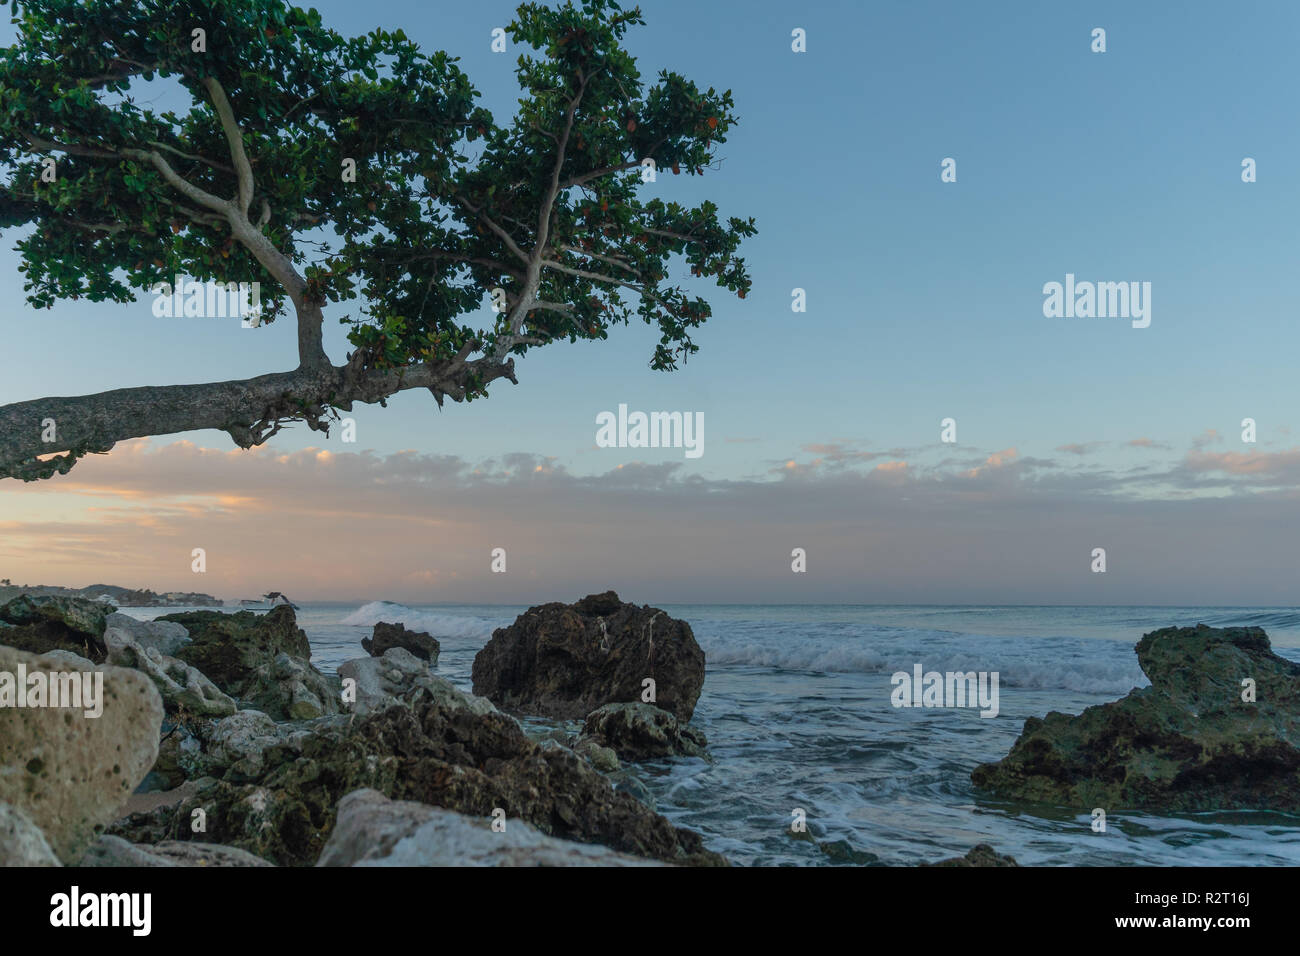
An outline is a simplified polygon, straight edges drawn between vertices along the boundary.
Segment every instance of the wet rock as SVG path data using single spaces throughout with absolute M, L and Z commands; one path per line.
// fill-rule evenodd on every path
M 474 691 L 508 710 L 577 720 L 604 704 L 640 700 L 646 678 L 655 680 L 657 705 L 684 721 L 690 719 L 703 685 L 706 660 L 688 624 L 653 608 L 623 603 L 612 590 L 571 604 L 554 603 L 530 608 L 509 627 L 498 629 L 475 658 L 472 671 Z
M 445 701 L 424 701 L 413 707 L 399 706 L 363 717 L 332 719 L 288 745 L 263 749 L 263 770 L 253 779 L 230 773 L 177 805 L 117 821 L 112 832 L 135 842 L 193 838 L 189 830 L 190 811 L 202 806 L 208 814 L 206 840 L 240 847 L 282 865 L 315 863 L 333 829 L 337 802 L 352 790 L 371 788 L 393 799 L 411 800 L 486 819 L 498 807 L 552 836 L 607 845 L 616 850 L 669 862 L 705 865 L 726 863 L 720 856 L 705 850 L 698 834 L 676 828 L 628 795 L 614 790 L 607 779 L 563 747 L 544 748 L 528 740 L 515 720 L 495 711 L 482 713 L 450 694 Z
M 237 848 L 194 842 L 167 841 L 154 845 L 136 845 L 113 835 L 103 835 L 89 847 L 77 864 L 84 867 L 172 867 L 183 866 L 220 867 L 266 867 L 274 864 Z
M 161 654 L 154 645 L 144 646 L 124 629 L 111 627 L 106 630 L 104 639 L 107 647 L 107 659 L 110 664 L 139 670 L 151 679 L 162 697 L 166 713 L 173 714 L 180 710 L 196 715 L 218 717 L 234 713 L 237 708 L 235 701 L 225 694 L 196 668 L 178 659 Z
M 1148 808 L 1184 812 L 1230 809 L 1300 810 L 1300 666 L 1272 653 L 1265 631 L 1259 628 L 1212 628 L 1204 626 L 1160 629 L 1144 636 L 1137 646 L 1138 661 L 1152 686 L 1133 690 L 1121 700 L 1088 708 L 1076 716 L 1051 711 L 1044 719 L 1030 718 L 1006 759 L 977 767 L 971 776 L 975 785 L 999 795 L 1082 809 Z M 1243 701 L 1246 679 L 1254 681 L 1254 702 Z
M 65 862 L 74 861 L 93 836 L 94 828 L 115 819 L 119 809 L 155 763 L 163 714 L 162 700 L 150 679 L 134 669 L 102 667 L 101 715 L 88 717 L 85 707 L 16 707 L 5 704 L 5 686 L 13 693 L 12 681 L 0 680 L 0 795 L 0 800 L 21 809 L 45 834 L 54 852 Z M 43 657 L 0 645 L 0 672 L 16 675 L 21 664 L 29 676 L 36 672 L 82 673 L 86 686 L 93 690 L 96 668 L 88 661 L 65 655 Z
M 989 844 L 977 844 L 963 856 L 950 858 L 934 863 L 923 863 L 919 866 L 952 867 L 1018 867 L 1019 865 L 1014 858 L 1009 855 L 998 854 Z
M 431 667 L 436 665 L 440 652 L 440 643 L 428 633 L 408 630 L 402 623 L 392 624 L 381 622 L 375 625 L 372 638 L 362 638 L 362 646 L 372 657 L 382 657 L 391 648 L 401 648 L 407 650 L 416 657 L 427 662 Z
M 653 705 L 638 702 L 608 704 L 588 714 L 582 730 L 582 737 L 614 751 L 619 758 L 635 761 L 673 756 L 705 757 L 707 740 L 702 732 L 680 723 L 672 714 Z
M 409 801 L 393 801 L 375 790 L 363 789 L 348 794 L 339 802 L 338 819 L 317 866 L 660 866 L 654 861 L 615 852 L 602 846 L 579 843 L 548 836 L 522 820 L 506 819 L 504 831 L 493 831 L 489 817 L 472 817 L 450 810 Z
M 43 832 L 18 808 L 0 801 L 0 866 L 9 867 L 58 867 L 62 865 L 51 848 Z
M 612 749 L 602 745 L 592 738 L 582 737 L 577 740 L 573 747 L 574 752 L 585 759 L 597 770 L 604 773 L 612 773 L 621 770 L 621 764 L 617 753 Z
M 879 858 L 876 854 L 854 848 L 846 838 L 832 841 L 819 842 L 818 847 L 833 865 L 855 865 L 859 866 L 876 865 L 882 865 Z
M 106 627 L 106 616 L 114 608 L 99 602 L 71 597 L 21 595 L 0 606 L 0 622 L 11 625 L 3 630 L 3 641 L 6 646 L 36 654 L 42 654 L 55 650 L 69 651 L 94 663 L 101 663 L 106 659 L 107 650 L 103 637 Z

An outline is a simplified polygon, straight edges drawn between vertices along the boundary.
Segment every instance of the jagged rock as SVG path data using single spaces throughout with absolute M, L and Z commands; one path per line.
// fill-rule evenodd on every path
M 390 709 L 363 717 L 331 719 L 287 746 L 273 746 L 263 751 L 264 770 L 252 781 L 230 774 L 176 805 L 118 821 L 112 832 L 135 842 L 190 838 L 190 812 L 198 806 L 207 810 L 207 840 L 237 846 L 282 865 L 315 863 L 333 828 L 337 801 L 355 789 L 372 788 L 392 798 L 412 800 L 486 819 L 498 807 L 554 836 L 608 845 L 613 849 L 669 862 L 715 865 L 726 861 L 705 849 L 698 834 L 676 828 L 626 794 L 614 791 L 608 780 L 565 747 L 544 748 L 528 740 L 515 720 L 498 712 L 479 713 L 454 697 Z
M 212 611 L 185 612 L 158 618 L 185 626 L 192 641 L 177 651 L 178 659 L 196 668 L 222 691 L 244 705 L 282 720 L 303 720 L 339 712 L 337 685 L 310 665 L 310 648 L 306 634 L 297 625 L 293 608 L 283 604 L 260 616 L 246 610 L 232 614 Z
M 1260 628 L 1219 629 L 1203 626 L 1161 629 L 1145 635 L 1137 645 L 1138 659 L 1152 686 L 1134 690 L 1118 701 L 1088 708 L 1078 715 L 1049 712 L 1044 719 L 1030 718 L 1006 759 L 975 768 L 972 782 L 994 794 L 1082 809 L 1154 808 L 1182 812 L 1234 809 L 1300 810 L 1300 666 L 1272 653 L 1266 633 Z M 1243 701 L 1244 679 L 1254 680 L 1256 701 Z
M 104 639 L 108 649 L 107 659 L 110 664 L 137 669 L 149 676 L 161 694 L 167 714 L 176 713 L 179 709 L 194 715 L 218 717 L 234 713 L 237 708 L 235 701 L 221 691 L 196 668 L 178 659 L 161 654 L 153 645 L 143 646 L 124 629 L 111 627 L 106 630 Z
M 934 863 L 920 863 L 921 867 L 1019 867 L 1017 861 L 1009 855 L 998 854 L 989 844 L 978 844 L 969 850 L 964 856 L 950 858 Z
M 189 866 L 215 867 L 274 866 L 270 862 L 238 848 L 195 842 L 167 841 L 154 845 L 136 845 L 113 835 L 103 835 L 89 847 L 77 865 L 85 867 L 166 867 Z
M 156 649 L 160 655 L 174 657 L 179 649 L 190 643 L 191 639 L 183 625 L 169 621 L 143 621 L 119 612 L 114 612 L 106 616 L 105 642 L 110 643 L 109 637 L 115 630 L 123 632 L 142 647 Z
M 0 621 L 13 626 L 4 629 L 3 638 L 6 646 L 36 654 L 44 654 L 54 650 L 65 650 L 96 663 L 104 662 L 107 651 L 103 638 L 106 626 L 106 615 L 114 608 L 99 602 L 83 599 L 58 596 L 35 596 L 23 594 L 0 606 Z
M 704 682 L 705 658 L 688 624 L 654 608 L 622 603 L 613 591 L 587 597 L 572 605 L 553 603 L 530 608 L 509 627 L 498 629 L 473 661 L 473 691 L 508 710 L 577 720 L 604 704 L 640 700 L 646 678 L 655 680 L 657 704 L 684 721 L 690 719 Z
M 440 643 L 428 633 L 408 630 L 402 623 L 392 624 L 381 622 L 375 624 L 372 638 L 363 638 L 361 643 L 364 649 L 373 657 L 382 657 L 390 648 L 404 648 L 416 657 L 428 662 L 431 667 L 436 665 L 440 652 Z
M 261 710 L 279 720 L 306 720 L 338 713 L 340 709 L 339 693 L 336 684 L 305 661 L 281 652 L 270 663 L 261 665 L 244 686 L 241 698 L 249 707 Z
M 176 652 L 178 658 L 196 667 L 226 693 L 238 698 L 245 684 L 253 678 L 258 668 L 273 662 L 278 654 L 283 653 L 304 661 L 310 661 L 311 653 L 307 636 L 296 624 L 296 617 L 291 607 L 281 605 L 264 614 L 242 611 L 234 614 L 214 611 L 197 611 L 172 614 L 156 619 L 165 622 L 175 622 L 185 627 L 192 641 Z
M 355 681 L 356 702 L 344 702 L 344 709 L 358 715 L 371 714 L 399 704 L 413 706 L 422 701 L 439 701 L 450 707 L 465 707 L 478 714 L 497 712 L 495 706 L 487 699 L 463 693 L 448 681 L 431 673 L 427 662 L 420 659 L 404 648 L 391 646 L 382 656 L 354 659 L 339 666 L 339 679 Z
M 588 714 L 582 729 L 582 736 L 611 749 L 622 759 L 642 760 L 673 756 L 705 757 L 707 740 L 703 733 L 679 722 L 672 714 L 651 704 L 637 702 L 608 704 Z
M 20 809 L 0 801 L 0 866 L 17 867 L 21 866 L 60 867 L 61 863 L 51 848 L 43 832 Z
M 490 820 L 409 801 L 393 801 L 375 790 L 363 789 L 346 795 L 339 803 L 338 820 L 317 866 L 649 866 L 662 865 L 648 859 L 622 854 L 599 845 L 579 843 L 548 836 L 522 820 L 507 819 L 504 831 L 492 831 Z
M 0 678 L 0 800 L 18 807 L 43 831 L 55 853 L 65 862 L 74 861 L 93 836 L 94 827 L 109 822 L 156 761 L 163 708 L 161 697 L 150 679 L 136 670 L 109 666 L 101 668 L 67 655 L 40 656 L 0 645 L 0 673 L 16 675 L 21 664 L 29 676 L 35 672 L 102 673 L 102 698 L 98 702 L 100 716 L 86 717 L 86 707 L 15 707 L 5 703 L 5 681 Z M 95 677 L 84 678 L 93 692 Z
M 585 759 L 597 770 L 606 773 L 618 772 L 622 767 L 617 752 L 589 737 L 580 737 L 573 746 L 573 751 Z

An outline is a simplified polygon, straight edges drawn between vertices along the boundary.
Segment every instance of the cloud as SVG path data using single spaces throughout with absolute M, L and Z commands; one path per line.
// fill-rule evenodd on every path
M 519 452 L 478 461 L 414 452 L 218 451 L 187 443 L 138 441 L 86 460 L 68 475 L 45 483 L 0 483 L 0 576 L 31 583 L 114 583 L 243 597 L 277 588 L 299 599 L 500 602 L 567 600 L 612 587 L 628 599 L 649 602 L 1186 603 L 1286 603 L 1293 597 L 1294 527 L 1300 516 L 1300 449 L 1271 453 L 1190 453 L 1164 468 L 1083 469 L 1023 454 L 1016 447 L 987 451 L 940 446 L 906 457 L 833 443 L 784 459 L 774 475 L 742 480 L 709 479 L 670 463 L 627 462 L 598 475 L 576 475 L 552 458 Z M 809 549 L 809 575 L 791 575 L 787 556 L 794 546 Z M 1097 545 L 1107 547 L 1112 571 L 1092 576 L 1087 557 Z M 507 549 L 509 573 L 490 573 L 491 551 Z M 191 552 L 199 546 L 207 553 L 207 574 L 191 573 Z

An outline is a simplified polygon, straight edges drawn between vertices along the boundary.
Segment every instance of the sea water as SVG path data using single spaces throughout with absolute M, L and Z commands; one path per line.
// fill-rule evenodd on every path
M 1074 714 L 1148 684 L 1137 663 L 1133 645 L 1147 631 L 1171 625 L 1263 626 L 1280 656 L 1300 661 L 1300 609 L 1282 608 L 834 606 L 663 606 L 665 611 L 690 623 L 707 657 L 706 682 L 692 722 L 708 735 L 710 759 L 678 758 L 635 765 L 664 816 L 703 835 L 707 846 L 741 865 L 827 865 L 833 861 L 817 845 L 840 840 L 886 864 L 905 865 L 955 856 L 984 841 L 1030 865 L 1300 865 L 1300 815 L 1251 811 L 1171 815 L 1107 810 L 1106 832 L 1094 832 L 1091 808 L 1056 809 L 992 798 L 971 786 L 972 768 L 1005 757 L 1028 718 L 1054 710 Z M 304 605 L 297 618 L 312 642 L 314 663 L 327 672 L 363 652 L 359 643 L 377 621 L 399 622 L 434 635 L 443 645 L 437 672 L 468 691 L 473 658 L 496 628 L 511 623 L 524 607 L 451 605 L 413 606 L 376 602 L 363 605 Z M 927 671 L 991 671 L 1000 674 L 998 716 L 982 719 L 977 708 L 898 708 L 891 705 L 891 675 L 920 665 Z M 813 843 L 790 835 L 794 810 L 804 811 Z M 129 609 L 138 616 L 156 617 L 169 609 Z

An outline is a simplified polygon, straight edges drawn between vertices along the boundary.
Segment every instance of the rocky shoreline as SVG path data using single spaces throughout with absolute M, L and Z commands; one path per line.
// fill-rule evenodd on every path
M 101 671 L 109 703 L 100 722 L 51 709 L 0 710 L 0 718 L 26 731 L 7 736 L 0 762 L 26 771 L 0 777 L 0 854 L 7 862 L 82 865 L 407 865 L 412 861 L 542 865 L 727 864 L 694 833 L 674 826 L 639 799 L 621 759 L 703 752 L 704 738 L 652 703 L 656 693 L 636 680 L 636 700 L 602 699 L 623 686 L 573 682 L 571 707 L 602 697 L 591 732 L 570 740 L 530 739 L 517 719 L 487 697 L 464 693 L 433 672 L 440 651 L 436 637 L 379 623 L 358 657 L 327 676 L 312 665 L 310 644 L 288 605 L 264 613 L 188 611 L 141 623 L 97 602 L 62 596 L 22 596 L 0 608 L 0 647 L 16 667 L 20 656 L 29 669 Z M 634 671 L 642 617 L 660 620 L 656 660 L 641 669 L 667 679 L 672 705 L 689 714 L 703 684 L 704 658 L 687 625 L 652 609 L 623 605 L 612 592 L 577 604 L 533 608 L 517 639 L 533 648 L 563 620 L 589 622 L 593 639 L 585 644 L 567 631 L 570 664 L 598 673 Z M 103 754 L 113 755 L 115 773 L 100 775 Z M 547 699 L 556 706 L 567 691 L 550 687 Z M 70 735 L 57 724 L 65 719 L 78 728 Z M 603 629 L 592 609 L 609 613 Z M 538 670 L 537 681 L 550 680 L 552 670 Z M 679 656 L 694 668 L 670 666 Z M 512 837 L 494 840 L 502 826 Z
M 0 673 L 52 671 L 103 681 L 101 715 L 53 707 L 0 707 L 0 864 L 103 866 L 727 865 L 695 832 L 675 826 L 657 812 L 635 764 L 679 756 L 711 759 L 705 734 L 689 723 L 704 684 L 705 659 L 688 623 L 605 592 L 574 603 L 535 606 L 495 633 L 473 662 L 473 693 L 465 693 L 434 672 L 441 652 L 435 636 L 380 622 L 354 657 L 328 676 L 312 665 L 310 645 L 288 604 L 266 612 L 185 611 L 142 623 L 100 602 L 62 595 L 21 595 L 0 606 Z M 1072 808 L 1188 810 L 1300 807 L 1300 667 L 1273 654 L 1260 628 L 1155 630 L 1138 644 L 1138 658 L 1153 685 L 1079 714 L 1030 718 L 1006 759 L 975 768 L 974 785 L 995 797 Z M 879 859 L 840 840 L 822 844 L 806 832 L 790 835 L 816 843 L 831 864 L 878 865 Z M 984 845 L 934 866 L 1015 866 L 1014 859 Z M 529 717 L 567 721 L 577 732 L 537 731 Z

